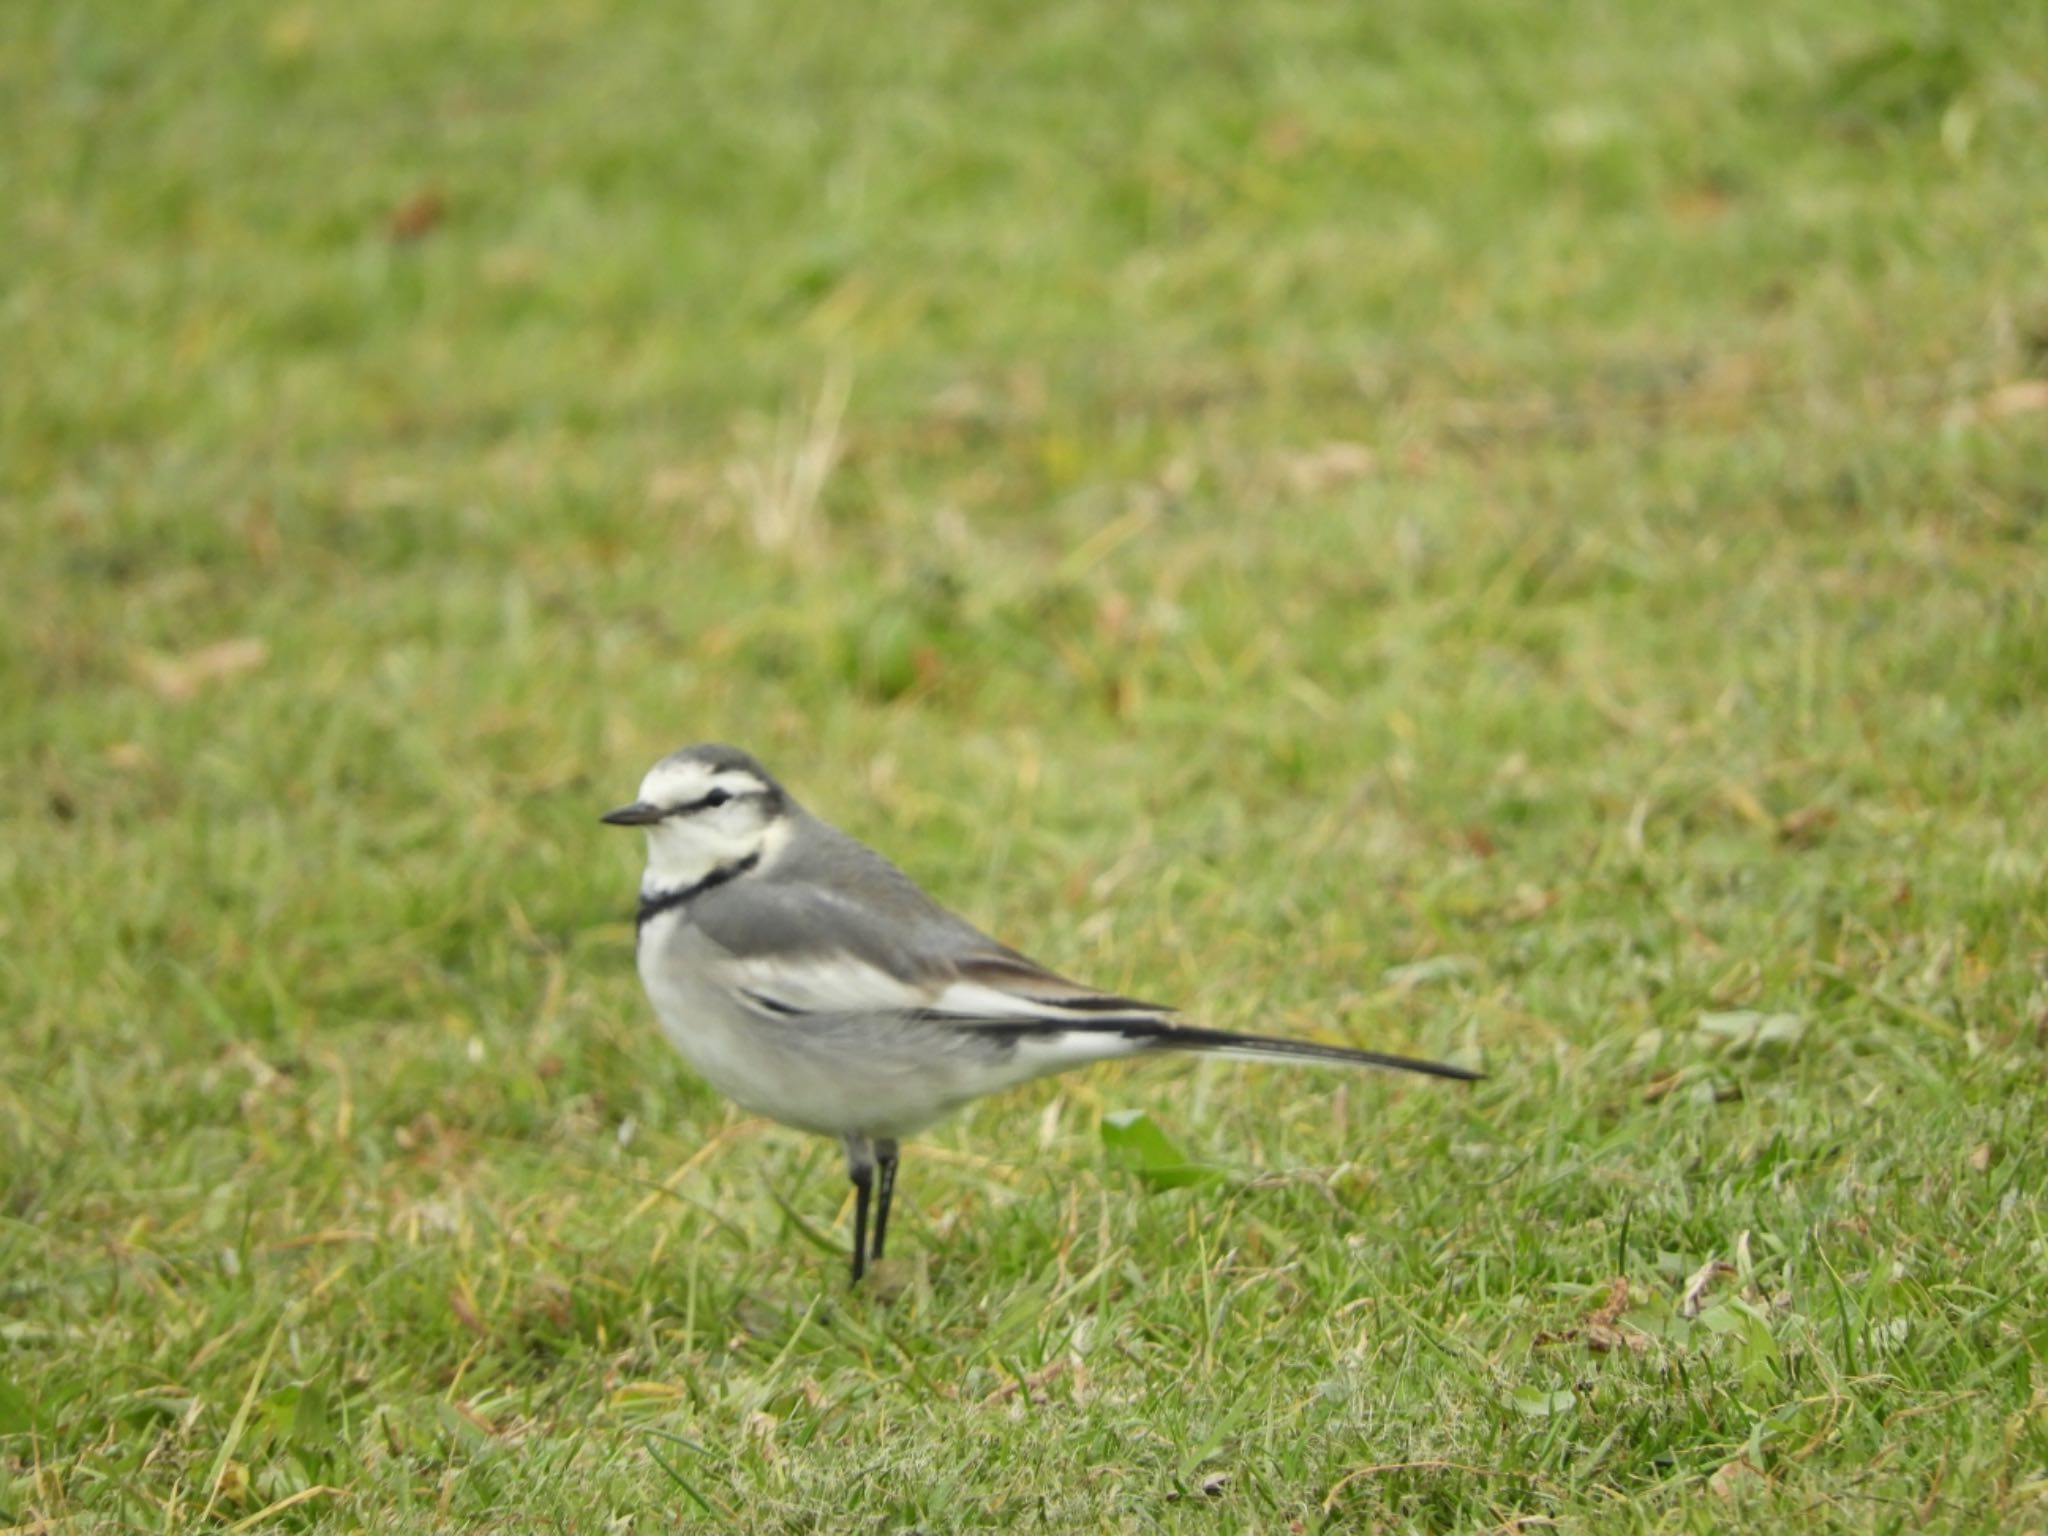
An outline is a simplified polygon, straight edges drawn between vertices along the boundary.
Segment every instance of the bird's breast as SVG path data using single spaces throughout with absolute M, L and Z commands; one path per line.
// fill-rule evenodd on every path
M 904 1135 L 931 1124 L 960 1103 L 1008 1080 L 1004 1068 L 1013 1053 L 993 1045 L 978 1045 L 889 1010 L 777 1016 L 748 1007 L 733 989 L 734 959 L 679 912 L 655 915 L 640 930 L 638 952 L 640 974 L 664 1035 L 701 1077 L 743 1108 L 793 1126 L 824 1134 Z

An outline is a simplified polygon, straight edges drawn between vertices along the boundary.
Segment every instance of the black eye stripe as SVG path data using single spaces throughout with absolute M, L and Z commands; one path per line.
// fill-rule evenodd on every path
M 734 801 L 766 798 L 766 791 L 733 792 L 721 788 L 712 790 L 698 799 L 668 808 L 663 814 L 663 819 L 718 807 Z

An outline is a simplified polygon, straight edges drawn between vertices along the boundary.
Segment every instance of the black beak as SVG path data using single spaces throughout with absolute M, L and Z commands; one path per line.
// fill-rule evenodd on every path
M 644 826 L 661 820 L 664 814 L 662 808 L 645 801 L 638 801 L 613 810 L 601 816 L 602 823 L 618 826 Z

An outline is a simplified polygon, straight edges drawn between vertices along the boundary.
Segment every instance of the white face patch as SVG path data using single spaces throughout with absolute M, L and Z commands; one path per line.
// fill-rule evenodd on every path
M 637 799 L 666 809 L 690 804 L 719 789 L 734 797 L 765 792 L 768 787 L 758 776 L 743 769 L 734 768 L 716 769 L 702 761 L 664 761 L 655 765 L 642 780 Z
M 648 860 L 641 884 L 643 894 L 657 894 L 685 887 L 721 868 L 755 857 L 765 862 L 778 853 L 790 834 L 787 822 L 774 801 L 765 797 L 770 787 L 760 776 L 741 768 L 717 768 L 701 762 L 686 760 L 657 763 L 642 780 L 638 799 L 674 813 L 646 826 Z

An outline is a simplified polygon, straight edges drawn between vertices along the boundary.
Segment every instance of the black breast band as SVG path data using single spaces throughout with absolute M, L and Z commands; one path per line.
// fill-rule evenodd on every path
M 669 890 L 653 893 L 641 892 L 636 917 L 636 931 L 661 913 L 684 906 L 702 894 L 754 869 L 761 860 L 757 852 L 733 863 L 716 867 L 693 883 Z

